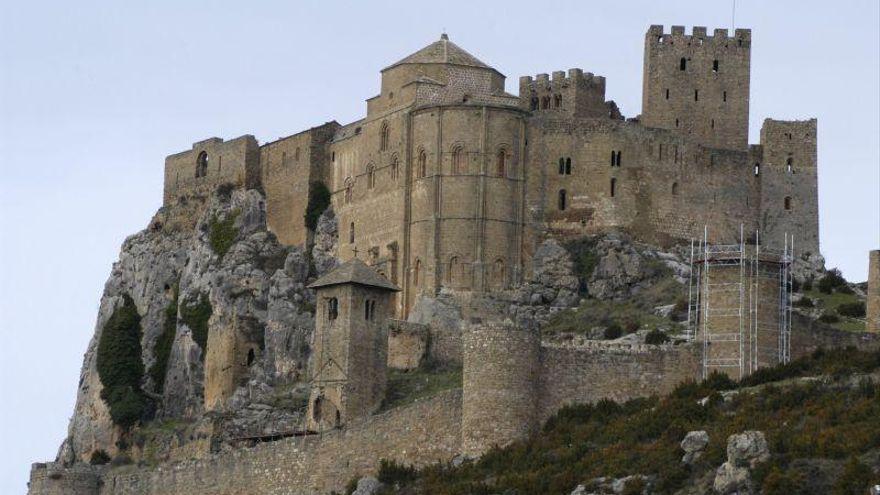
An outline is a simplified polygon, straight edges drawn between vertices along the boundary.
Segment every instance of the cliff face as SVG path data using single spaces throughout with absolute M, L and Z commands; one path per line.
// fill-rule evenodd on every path
M 273 427 L 289 427 L 298 420 L 296 408 L 250 408 L 255 403 L 266 402 L 280 386 L 289 390 L 301 385 L 308 356 L 308 344 L 313 327 L 313 295 L 304 287 L 310 271 L 307 256 L 301 249 L 284 247 L 266 230 L 264 197 L 258 192 L 250 190 L 212 197 L 195 228 L 177 228 L 174 209 L 160 209 L 148 228 L 126 239 L 108 280 L 101 299 L 94 335 L 84 356 L 76 404 L 66 440 L 59 451 L 60 461 L 88 460 L 93 453 L 101 449 L 113 457 L 128 443 L 128 434 L 114 424 L 106 401 L 100 396 L 103 386 L 98 371 L 98 348 L 106 323 L 129 296 L 140 315 L 140 346 L 144 371 L 140 391 L 150 402 L 143 419 L 197 420 L 204 417 L 206 403 L 236 423 L 238 433 L 246 433 L 265 424 L 266 414 L 274 415 Z

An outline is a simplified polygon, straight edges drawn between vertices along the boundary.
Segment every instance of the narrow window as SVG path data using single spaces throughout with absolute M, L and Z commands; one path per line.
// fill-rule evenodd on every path
M 565 165 L 565 175 L 571 175 L 571 158 L 569 157 L 570 158 L 566 158 Z
M 564 175 L 565 173 L 565 165 L 564 158 L 560 157 L 559 160 L 558 165 L 559 163 L 559 175 Z
M 686 58 L 682 57 L 680 60 L 679 68 L 681 72 L 686 70 L 687 62 Z
M 222 169 L 222 156 L 221 156 L 219 157 L 218 158 L 218 168 L 217 170 L 219 175 Z
M 206 176 L 207 172 L 208 164 L 208 157 L 207 152 L 203 151 L 198 154 L 195 173 L 195 177 L 198 178 Z
M 699 100 L 699 96 L 698 89 L 695 89 L 694 92 L 694 100 L 697 101 Z
M 679 147 L 676 143 L 676 145 L 674 145 L 674 163 L 679 163 Z
M 610 195 L 611 197 L 615 197 L 616 189 L 616 178 L 611 178 L 610 185 Z
M 550 107 L 550 97 L 548 96 L 546 96 L 542 98 L 542 109 L 549 109 Z
M 335 151 L 331 153 L 331 161 L 334 162 L 335 162 Z
M 789 156 L 786 161 L 786 170 L 789 174 L 793 173 L 793 158 Z
M 715 74 L 716 73 L 719 71 L 719 62 L 716 58 L 714 61 L 713 59 L 713 66 L 712 70 Z
M 558 196 L 558 208 L 561 212 L 562 211 L 566 210 L 567 204 L 567 194 L 565 189 L 563 189 L 559 191 Z
M 727 100 L 727 91 L 723 91 L 723 101 L 726 102 Z
M 419 286 L 420 280 L 421 262 L 418 258 L 414 264 L 413 275 L 413 285 L 415 286 Z
M 538 105 L 539 101 L 538 97 L 534 96 L 533 96 L 530 101 L 530 110 L 534 111 L 538 109 Z
M 417 177 L 421 178 L 426 177 L 426 171 L 427 157 L 425 151 L 421 150 L 418 156 Z
M 754 176 L 757 177 L 760 175 L 760 163 L 755 163 L 754 168 Z
M 452 285 L 455 280 L 454 274 L 458 271 L 459 259 L 457 256 L 453 256 L 450 260 L 448 264 L 446 276 L 446 282 L 451 285 Z
M 383 123 L 381 128 L 380 141 L 380 151 L 385 151 L 388 149 L 389 139 L 389 128 L 387 123 Z
M 678 183 L 676 182 L 675 181 L 672 185 L 672 195 L 678 195 Z
M 371 164 L 368 166 L 367 175 L 367 183 L 368 189 L 373 189 L 375 185 L 375 166 Z
M 463 159 L 463 152 L 461 146 L 454 148 L 452 152 L 452 174 L 460 174 L 464 172 Z
M 295 150 L 294 155 L 294 159 L 295 161 L 299 161 L 300 157 L 300 149 L 298 146 Z
M 562 101 L 562 96 L 561 94 L 558 94 L 554 95 L 554 106 L 557 108 L 561 107 Z
M 664 146 L 661 142 L 658 147 L 659 149 L 658 156 L 658 160 L 662 161 L 663 160 L 664 152 Z
M 614 150 L 612 150 L 611 153 L 611 165 L 612 167 L 615 166 L 616 162 L 616 155 Z
M 497 176 L 502 177 L 506 177 L 506 153 L 504 149 L 498 151 L 497 155 L 496 170 Z
M 784 209 L 787 210 L 791 210 L 792 208 L 792 197 L 788 196 L 784 198 Z
M 711 119 L 711 124 L 710 124 L 712 129 L 716 128 L 715 127 L 715 119 Z
M 369 321 L 373 321 L 375 317 L 375 300 L 364 300 L 364 312 L 365 320 Z
M 352 244 L 355 242 L 355 226 L 354 222 L 350 222 L 349 235 L 349 243 Z
M 328 298 L 327 301 L 327 316 L 328 320 L 333 320 L 337 319 L 338 315 L 338 302 L 337 298 Z
M 677 117 L 675 120 L 675 127 L 678 128 L 679 126 L 679 120 Z
M 392 180 L 396 181 L 398 177 L 399 170 L 399 166 L 397 157 L 393 157 L 392 160 L 390 167 L 390 171 Z
M 346 181 L 345 185 L 344 200 L 345 204 L 351 203 L 353 196 L 353 182 L 350 178 Z
M 252 348 L 248 350 L 247 359 L 246 363 L 249 368 L 253 363 L 255 359 L 255 353 L 253 348 Z
M 621 151 L 617 151 L 616 156 L 616 166 L 620 167 L 621 165 Z
M 670 90 L 667 88 L 665 91 L 665 99 L 668 100 L 669 100 L 670 96 Z

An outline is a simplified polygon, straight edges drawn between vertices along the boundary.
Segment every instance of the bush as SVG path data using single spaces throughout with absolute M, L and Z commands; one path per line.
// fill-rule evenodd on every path
M 417 475 L 416 469 L 412 466 L 408 466 L 384 459 L 380 459 L 380 468 L 376 478 L 382 483 L 392 486 L 399 483 L 405 483 L 416 479 Z
M 165 308 L 162 333 L 157 338 L 154 348 L 154 361 L 149 371 L 149 375 L 152 379 L 157 393 L 162 393 L 164 389 L 164 385 L 167 369 L 168 360 L 176 333 L 179 289 L 179 284 L 175 283 L 173 289 L 173 298 Z
M 793 306 L 801 308 L 811 308 L 815 307 L 814 301 L 810 298 L 806 296 L 802 296 L 802 297 L 793 303 Z
M 132 298 L 126 294 L 123 298 L 123 304 L 117 307 L 103 327 L 98 346 L 96 365 L 99 376 L 103 386 L 101 396 L 109 408 L 111 417 L 115 424 L 127 429 L 148 413 L 150 404 L 140 387 L 144 371 L 142 360 L 140 316 Z
M 615 322 L 605 328 L 603 335 L 606 340 L 611 340 L 616 339 L 622 336 L 623 332 L 622 328 L 619 324 Z
M 866 306 L 865 302 L 859 301 L 855 302 L 849 303 L 844 303 L 840 304 L 837 308 L 837 313 L 844 316 L 855 318 L 864 318 L 866 315 Z
M 227 203 L 230 200 L 232 193 L 235 188 L 235 184 L 226 182 L 228 183 L 223 183 L 217 186 L 216 191 L 215 191 L 218 198 Z
M 574 266 L 574 274 L 579 278 L 579 290 L 581 294 L 586 293 L 586 283 L 592 274 L 598 262 L 598 257 L 594 251 L 595 243 L 593 239 L 584 237 L 566 242 L 563 246 L 569 253 L 572 259 Z
M 813 289 L 813 278 L 814 277 L 810 276 L 803 282 L 802 289 L 804 292 L 809 291 Z
M 181 321 L 191 330 L 193 339 L 200 347 L 202 351 L 201 356 L 203 362 L 207 351 L 208 321 L 212 313 L 213 309 L 206 294 L 199 294 L 197 301 L 186 301 L 180 308 Z
M 872 481 L 873 474 L 870 468 L 862 463 L 855 457 L 851 457 L 844 466 L 843 471 L 834 486 L 833 491 L 833 495 L 861 495 L 867 493 Z
M 306 211 L 304 217 L 305 226 L 311 231 L 315 231 L 317 227 L 317 223 L 320 216 L 330 205 L 331 195 L 329 190 L 324 183 L 319 182 L 312 182 L 310 186 Z
M 821 322 L 831 324 L 839 322 L 840 318 L 836 314 L 826 311 L 817 319 Z
M 107 464 L 111 460 L 109 455 L 102 449 L 94 451 L 91 455 L 89 462 L 92 465 L 100 465 Z
M 833 290 L 845 285 L 846 285 L 846 281 L 839 270 L 837 268 L 830 270 L 821 278 L 817 284 L 817 289 L 821 292 L 827 294 L 831 294 Z
M 658 329 L 652 329 L 645 337 L 645 343 L 651 345 L 658 345 L 666 343 L 670 341 L 669 336 L 664 332 Z
M 237 239 L 238 233 L 238 229 L 234 226 L 239 214 L 239 210 L 233 210 L 227 215 L 225 219 L 221 220 L 214 214 L 209 224 L 209 241 L 213 251 L 222 258 L 228 251 Z

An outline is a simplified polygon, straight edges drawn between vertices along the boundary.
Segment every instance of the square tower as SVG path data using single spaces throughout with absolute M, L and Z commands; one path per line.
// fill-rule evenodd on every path
M 306 425 L 308 431 L 320 431 L 341 427 L 352 419 L 367 416 L 378 409 L 383 399 L 387 378 L 387 317 L 394 312 L 392 294 L 400 289 L 356 258 L 352 258 L 309 286 L 317 291 L 316 323 L 312 346 L 311 388 Z
M 707 36 L 706 27 L 694 27 L 691 35 L 686 35 L 682 26 L 673 26 L 670 33 L 663 33 L 663 26 L 652 25 L 645 36 L 642 115 L 641 122 L 648 127 L 677 130 L 692 137 L 707 147 L 736 150 L 746 150 L 748 140 L 751 31 L 747 29 L 736 29 L 734 37 L 730 38 L 726 29 L 716 29 L 713 36 Z

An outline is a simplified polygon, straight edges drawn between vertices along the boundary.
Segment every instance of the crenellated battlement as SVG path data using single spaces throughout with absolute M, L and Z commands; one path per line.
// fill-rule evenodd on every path
M 725 47 L 750 48 L 751 40 L 751 30 L 742 28 L 735 29 L 732 38 L 729 30 L 725 28 L 716 28 L 710 37 L 705 26 L 693 26 L 690 34 L 686 34 L 684 26 L 677 25 L 671 26 L 670 31 L 666 32 L 663 25 L 651 25 L 647 32 L 646 37 L 647 42 L 657 45 L 673 46 L 677 44 L 694 47 L 704 46 L 717 48 L 719 44 L 724 43 Z
M 607 115 L 607 108 L 605 104 L 605 94 L 606 82 L 605 77 L 586 72 L 579 68 L 572 68 L 567 71 L 552 71 L 552 76 L 545 73 L 537 74 L 534 78 L 530 76 L 524 76 L 520 78 L 520 97 L 521 107 L 532 111 L 543 110 L 551 110 L 583 117 L 598 117 Z
M 520 95 L 522 96 L 525 91 L 532 91 L 536 92 L 549 91 L 560 91 L 566 88 L 573 87 L 587 88 L 600 91 L 604 96 L 606 80 L 604 76 L 595 75 L 591 72 L 585 72 L 579 68 L 570 68 L 566 75 L 566 71 L 554 71 L 551 76 L 545 73 L 538 74 L 534 77 L 530 76 L 524 76 L 520 77 Z

